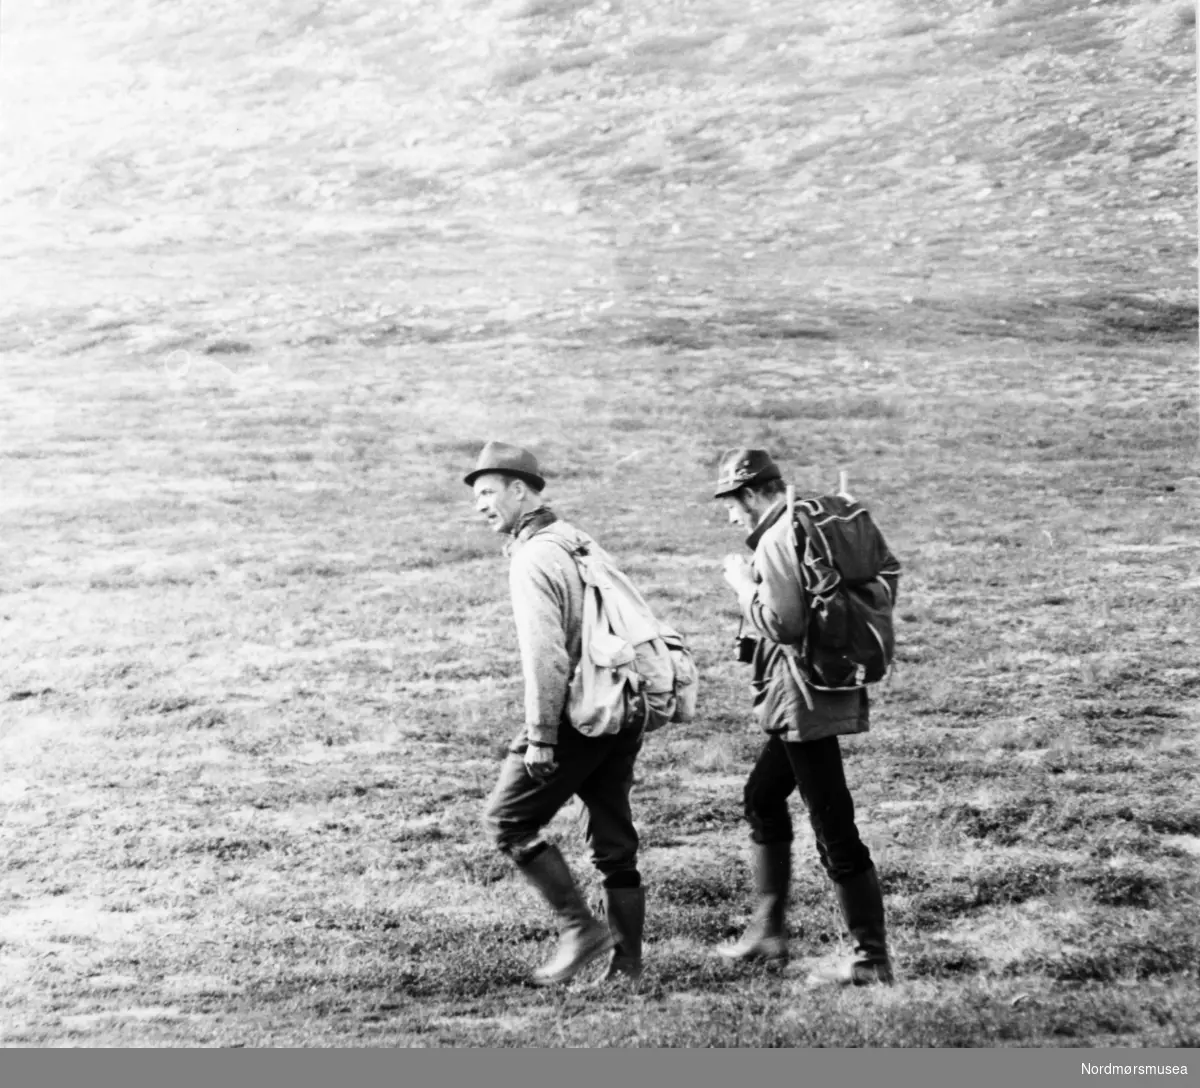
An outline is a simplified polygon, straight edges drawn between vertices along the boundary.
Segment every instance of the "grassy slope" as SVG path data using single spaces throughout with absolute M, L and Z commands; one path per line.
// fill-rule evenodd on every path
M 292 6 L 72 3 L 71 26 L 31 3 L 5 6 L 4 238 L 11 284 L 0 304 L 4 559 L 0 568 L 3 1041 L 12 1044 L 974 1045 L 1196 1044 L 1197 1011 L 1196 602 L 1194 28 L 1176 5 L 1015 0 L 1009 3 L 656 3 L 395 4 L 339 0 L 300 16 Z M 744 920 L 740 782 L 754 750 L 717 562 L 732 541 L 706 498 L 717 450 L 738 441 L 769 443 L 813 487 L 847 466 L 905 563 L 901 670 L 878 698 L 874 733 L 846 746 L 862 824 L 882 867 L 903 982 L 891 992 L 813 997 L 792 974 L 773 979 L 717 967 L 706 948 Z M 481 839 L 476 815 L 520 706 L 501 560 L 469 516 L 458 474 L 492 435 L 532 442 L 552 469 L 555 503 L 603 538 L 697 645 L 706 684 L 705 721 L 649 745 L 637 794 L 651 899 L 649 976 L 641 993 L 603 998 L 533 993 L 520 984 L 549 936 L 548 921 Z M 837 926 L 804 834 L 793 915 L 801 960 L 837 947 Z M 585 872 L 580 829 L 569 812 L 554 826 Z

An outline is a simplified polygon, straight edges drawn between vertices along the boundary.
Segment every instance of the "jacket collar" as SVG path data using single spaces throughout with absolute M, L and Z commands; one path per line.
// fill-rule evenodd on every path
M 751 550 L 755 550 L 762 537 L 770 528 L 781 517 L 785 511 L 786 504 L 784 499 L 780 498 L 767 510 L 762 519 L 752 532 L 746 537 L 746 544 Z

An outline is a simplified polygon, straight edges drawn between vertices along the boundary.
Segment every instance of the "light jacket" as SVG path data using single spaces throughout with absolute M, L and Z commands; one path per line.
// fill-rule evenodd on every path
M 524 679 L 525 725 L 522 739 L 534 745 L 547 746 L 557 744 L 559 728 L 564 724 L 570 680 L 580 660 L 584 588 L 578 569 L 561 546 L 548 538 L 538 538 L 539 531 L 550 525 L 570 530 L 548 507 L 542 507 L 523 517 L 514 529 L 514 538 L 510 544 L 510 591 Z
M 744 621 L 758 639 L 752 664 L 753 674 L 752 684 L 754 712 L 760 726 L 766 732 L 779 735 L 787 742 L 805 742 L 832 736 L 866 732 L 869 728 L 869 701 L 865 687 L 838 693 L 809 689 L 813 707 L 809 708 L 788 664 L 783 648 L 777 640 L 785 626 L 756 589 L 738 596 Z M 782 498 L 767 513 L 746 541 L 759 562 L 758 545 L 767 531 L 785 512 L 786 506 Z

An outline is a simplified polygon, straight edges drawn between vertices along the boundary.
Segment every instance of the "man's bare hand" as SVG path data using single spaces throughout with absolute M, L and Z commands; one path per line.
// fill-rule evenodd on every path
M 723 567 L 723 576 L 727 583 L 736 591 L 740 591 L 748 585 L 752 586 L 754 581 L 751 564 L 748 558 L 744 555 L 731 553 L 725 557 Z
M 527 747 L 524 757 L 525 766 L 529 774 L 537 780 L 543 780 L 551 776 L 557 771 L 558 767 L 554 748 L 550 747 L 536 746 L 531 744 Z

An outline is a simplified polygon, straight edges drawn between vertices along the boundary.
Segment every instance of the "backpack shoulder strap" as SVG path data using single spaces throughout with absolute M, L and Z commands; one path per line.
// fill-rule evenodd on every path
M 804 585 L 807 592 L 816 597 L 830 593 L 841 583 L 840 575 L 833 560 L 832 549 L 821 528 L 821 522 L 826 512 L 820 500 L 810 498 L 795 502 L 792 508 L 793 518 L 790 522 L 793 528 L 793 537 L 803 573 Z M 796 524 L 803 530 L 804 540 L 803 545 L 795 531 Z
M 565 529 L 555 529 L 557 522 L 538 531 L 528 538 L 528 542 L 543 541 L 557 545 L 571 557 L 585 582 L 591 585 L 594 581 L 591 575 L 588 559 L 593 542 L 589 536 L 566 523 L 561 523 Z

